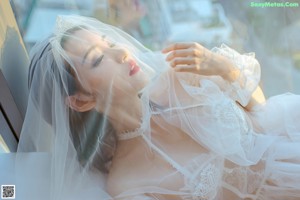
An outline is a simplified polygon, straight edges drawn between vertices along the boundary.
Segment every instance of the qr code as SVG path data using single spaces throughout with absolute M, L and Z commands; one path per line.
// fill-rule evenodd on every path
M 4 199 L 15 199 L 15 185 L 1 185 L 1 198 Z

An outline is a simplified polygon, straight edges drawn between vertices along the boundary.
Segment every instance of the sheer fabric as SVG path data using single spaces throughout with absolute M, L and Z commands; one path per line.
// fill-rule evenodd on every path
M 224 80 L 219 76 L 207 76 L 173 71 L 160 53 L 151 52 L 127 34 L 118 29 L 90 18 L 75 16 L 62 16 L 57 19 L 57 25 L 53 34 L 35 46 L 31 54 L 32 58 L 29 75 L 30 94 L 28 108 L 19 146 L 19 164 L 24 157 L 20 152 L 31 152 L 33 163 L 46 163 L 49 168 L 45 173 L 45 198 L 54 199 L 123 199 L 149 200 L 154 199 L 197 199 L 201 200 L 226 199 L 300 199 L 300 128 L 295 119 L 299 119 L 300 96 L 288 94 L 272 98 L 263 105 L 256 106 L 252 111 L 248 112 L 243 109 L 248 103 L 260 79 L 260 67 L 253 54 L 242 55 L 225 45 L 211 50 L 230 59 L 241 73 L 238 79 L 231 83 Z M 40 160 L 35 156 L 42 152 L 46 155 L 47 161 Z M 26 173 L 34 174 L 34 170 L 27 169 Z

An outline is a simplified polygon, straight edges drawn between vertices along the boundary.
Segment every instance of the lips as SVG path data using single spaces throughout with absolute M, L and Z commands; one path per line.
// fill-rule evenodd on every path
M 129 76 L 131 76 L 137 73 L 140 69 L 140 67 L 134 62 L 136 61 L 130 60 L 129 65 L 130 67 Z

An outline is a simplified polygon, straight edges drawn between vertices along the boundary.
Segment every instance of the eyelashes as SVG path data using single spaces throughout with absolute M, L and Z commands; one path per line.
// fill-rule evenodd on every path
M 96 59 L 92 66 L 95 67 L 99 65 L 100 65 L 100 64 L 103 59 L 104 55 L 102 55 Z
M 100 65 L 102 60 L 103 60 L 104 54 L 100 56 L 93 62 L 92 67 L 96 67 Z M 111 48 L 115 47 L 116 45 L 117 44 L 106 40 L 106 35 L 102 35 L 101 38 L 102 36 L 102 41 L 108 42 L 107 43 L 108 47 Z
M 104 55 L 102 55 L 96 59 L 92 66 L 95 67 L 99 65 L 103 59 Z M 114 43 L 110 43 L 108 44 L 110 48 L 112 48 L 116 46 L 116 44 Z

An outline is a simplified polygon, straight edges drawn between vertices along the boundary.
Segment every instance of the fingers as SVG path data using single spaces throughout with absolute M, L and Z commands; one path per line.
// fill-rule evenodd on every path
M 197 43 L 193 42 L 191 43 L 176 43 L 171 45 L 167 47 L 162 50 L 163 53 L 167 53 L 175 50 L 186 49 L 193 47 L 194 48 L 198 48 L 202 46 Z
M 208 64 L 209 57 L 210 52 L 205 48 L 199 44 L 197 43 L 176 43 L 169 46 L 162 50 L 163 53 L 168 53 L 168 57 L 167 55 L 166 59 L 169 63 L 170 62 L 171 67 L 176 71 L 183 72 L 190 72 L 199 74 L 200 73 L 206 73 Z
M 171 61 L 173 59 L 177 57 L 201 57 L 201 52 L 199 50 L 193 49 L 186 49 L 182 50 L 175 50 L 170 53 L 166 58 L 167 61 Z
M 174 58 L 170 63 L 171 67 L 173 67 L 173 68 L 179 65 L 183 65 L 181 66 L 188 65 L 200 65 L 202 61 L 202 59 L 193 57 L 194 58 L 190 58 L 187 57 L 183 58 Z
M 198 71 L 199 73 L 200 69 L 200 65 L 193 64 L 191 65 L 178 65 L 175 67 L 174 68 L 175 71 L 180 72 L 193 72 L 191 73 Z

